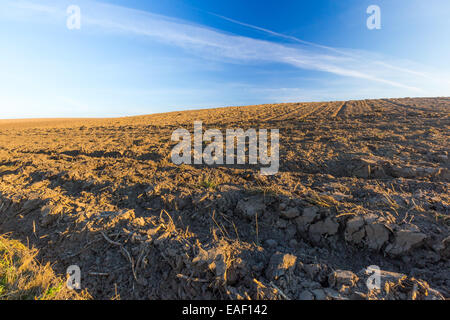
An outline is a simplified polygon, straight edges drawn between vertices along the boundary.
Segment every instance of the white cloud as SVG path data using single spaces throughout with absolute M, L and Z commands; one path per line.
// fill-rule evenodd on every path
M 325 72 L 340 76 L 364 80 L 386 86 L 399 88 L 415 94 L 430 94 L 442 92 L 448 89 L 449 78 L 445 76 L 438 76 L 419 70 L 413 70 L 396 62 L 388 62 L 384 56 L 376 60 L 367 58 L 375 54 L 362 51 L 333 48 L 305 41 L 266 29 L 243 23 L 226 17 L 218 16 L 223 19 L 282 38 L 296 42 L 297 46 L 230 34 L 210 28 L 171 18 L 142 11 L 90 1 L 76 1 L 82 9 L 82 30 L 95 31 L 117 34 L 130 34 L 150 38 L 169 45 L 178 47 L 206 59 L 224 60 L 229 62 L 246 63 L 281 63 L 290 65 L 297 68 Z M 65 13 L 64 7 L 70 2 L 50 0 L 36 2 L 17 0 L 13 1 L 7 0 L 2 4 L 41 15 L 41 21 L 60 20 Z

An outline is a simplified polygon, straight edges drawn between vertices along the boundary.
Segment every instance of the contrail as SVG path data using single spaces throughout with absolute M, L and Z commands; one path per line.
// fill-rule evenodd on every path
M 256 30 L 281 38 L 282 38 L 310 46 L 327 50 L 349 57 L 357 59 L 365 59 L 359 56 L 331 47 L 303 40 L 297 37 L 284 34 L 277 32 L 264 28 L 250 24 L 239 21 L 231 18 L 208 11 L 203 11 L 206 13 L 215 16 L 224 20 Z M 397 67 L 384 62 L 376 61 L 371 61 L 371 62 L 382 65 L 391 69 L 406 73 L 414 74 L 414 75 L 430 79 L 431 77 L 423 73 L 412 70 Z
M 303 44 L 319 48 L 328 50 L 347 56 L 351 57 L 356 58 L 357 56 L 351 54 L 331 47 L 303 40 L 294 36 L 287 35 L 280 33 L 264 28 L 253 25 L 239 21 L 211 12 L 204 11 L 209 14 L 230 22 L 247 27 L 252 29 L 261 31 L 271 35 L 290 40 Z

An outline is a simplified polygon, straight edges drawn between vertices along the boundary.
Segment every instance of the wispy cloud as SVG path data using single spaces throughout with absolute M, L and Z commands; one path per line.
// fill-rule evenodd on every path
M 198 55 L 205 59 L 213 59 L 239 63 L 282 63 L 301 69 L 320 71 L 340 76 L 366 80 L 370 82 L 400 88 L 417 93 L 427 93 L 423 87 L 424 79 L 428 81 L 434 80 L 434 76 L 419 70 L 412 70 L 407 67 L 390 62 L 386 59 L 371 60 L 366 58 L 372 54 L 359 51 L 357 55 L 355 50 L 339 49 L 310 42 L 218 15 L 215 15 L 230 22 L 261 31 L 286 40 L 290 40 L 298 45 L 264 40 L 231 34 L 211 28 L 164 16 L 118 6 L 88 1 L 76 1 L 82 9 L 82 28 L 91 31 L 98 31 L 110 33 L 131 34 L 149 38 L 169 45 L 178 47 L 193 54 Z M 48 21 L 52 18 L 58 20 L 66 16 L 65 7 L 69 4 L 65 1 L 47 0 L 37 2 L 17 0 L 5 0 L 4 4 L 23 10 L 32 11 L 40 15 L 43 21 Z
M 331 51 L 344 55 L 353 57 L 351 56 L 355 56 L 347 52 L 334 48 L 327 46 L 322 45 L 312 42 L 306 41 L 294 36 L 288 35 L 257 26 L 239 21 L 225 16 L 216 14 L 212 12 L 206 12 L 209 14 L 220 18 L 227 21 L 246 27 L 266 33 L 270 35 L 292 41 L 297 43 Z
M 230 22 L 239 25 L 271 35 L 277 37 L 314 48 L 322 49 L 326 51 L 332 52 L 341 56 L 348 57 L 355 61 L 369 63 L 397 71 L 403 74 L 408 74 L 429 79 L 430 80 L 436 80 L 435 76 L 422 72 L 402 67 L 397 66 L 381 61 L 374 59 L 367 58 L 368 54 L 363 52 L 358 53 L 353 50 L 344 50 L 327 46 L 304 40 L 294 36 L 288 35 L 250 24 L 243 22 L 211 12 L 205 12 L 211 15 Z M 374 79 L 377 77 L 371 77 L 364 74 L 356 74 L 353 72 L 341 72 L 344 70 L 334 69 L 339 72 L 338 74 L 350 76 L 383 82 L 396 86 L 400 85 L 385 79 Z M 449 82 L 450 79 L 440 79 Z M 406 86 L 402 86 L 409 89 L 410 87 Z M 410 88 L 412 89 L 417 89 L 417 88 Z

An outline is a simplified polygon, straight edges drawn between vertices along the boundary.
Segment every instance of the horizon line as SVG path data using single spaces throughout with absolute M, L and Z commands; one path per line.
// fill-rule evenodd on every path
M 357 99 L 335 100 L 330 100 L 300 101 L 278 102 L 270 102 L 258 104 L 238 105 L 232 105 L 213 107 L 215 106 L 202 108 L 200 107 L 193 107 L 193 109 L 183 109 L 164 112 L 146 113 L 117 116 L 113 116 L 71 117 L 22 117 L 0 118 L 0 122 L 5 121 L 37 120 L 87 120 L 118 119 L 149 116 L 175 113 L 179 113 L 220 109 L 249 107 L 251 106 L 255 107 L 259 106 L 276 105 L 303 103 L 324 103 L 341 102 L 356 101 L 396 99 L 424 99 L 429 98 L 440 99 L 438 98 L 450 99 L 450 96 L 404 96 L 402 97 L 391 97 L 373 98 Z

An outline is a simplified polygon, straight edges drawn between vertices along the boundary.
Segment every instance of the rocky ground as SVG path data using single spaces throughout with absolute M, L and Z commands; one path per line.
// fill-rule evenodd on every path
M 450 218 L 449 172 L 450 98 L 407 98 L 320 103 L 297 103 L 202 110 L 113 119 L 0 120 L 0 233 L 8 233 L 25 244 L 40 249 L 38 258 L 42 263 L 51 262 L 57 273 L 64 274 L 67 267 L 76 263 L 82 270 L 82 286 L 96 299 L 440 299 L 450 298 Z M 280 129 L 280 166 L 278 175 L 260 176 L 260 166 L 248 165 L 230 166 L 176 165 L 171 162 L 172 132 L 179 127 L 192 131 L 195 120 L 202 120 L 204 128 Z M 369 266 L 380 267 L 381 289 L 369 289 L 366 282 L 372 274 Z

